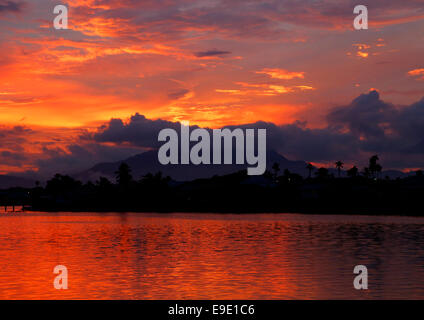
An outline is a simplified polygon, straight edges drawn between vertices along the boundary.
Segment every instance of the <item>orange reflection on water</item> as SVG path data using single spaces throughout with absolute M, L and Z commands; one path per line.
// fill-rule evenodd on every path
M 39 213 L 35 214 L 0 214 L 0 299 L 226 299 L 355 298 L 404 296 L 402 289 L 408 290 L 410 296 L 423 298 L 423 289 L 417 285 L 417 279 L 424 279 L 422 270 L 408 264 L 408 252 L 416 254 L 417 242 L 408 244 L 397 236 L 390 242 L 392 223 L 384 232 L 385 224 L 351 220 L 323 216 L 281 215 L 129 214 L 50 214 Z M 370 282 L 371 291 L 360 293 L 353 289 L 353 267 L 360 263 L 379 268 L 381 283 L 374 278 Z M 69 290 L 56 290 L 53 286 L 53 268 L 59 264 L 67 266 L 69 274 Z M 423 219 L 420 224 L 399 224 L 399 228 L 423 234 Z M 403 246 L 404 251 L 388 251 L 390 246 Z M 396 278 L 385 278 L 391 270 L 396 272 Z M 377 265 L 387 258 L 387 264 Z M 409 290 L 414 283 L 416 290 Z

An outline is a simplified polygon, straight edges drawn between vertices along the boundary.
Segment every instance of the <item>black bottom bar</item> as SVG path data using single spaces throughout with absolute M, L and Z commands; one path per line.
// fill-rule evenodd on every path
M 34 317 L 37 313 L 43 316 L 54 316 L 56 320 L 64 317 L 69 318 L 94 317 L 98 319 L 101 314 L 113 319 L 120 319 L 124 316 L 132 315 L 135 319 L 304 319 L 327 318 L 342 319 L 366 319 L 371 315 L 378 315 L 380 319 L 386 315 L 392 318 L 409 319 L 416 311 L 420 312 L 424 306 L 424 301 L 293 301 L 273 301 L 253 300 L 185 301 L 167 301 L 0 301 L 0 307 L 4 313 L 9 308 L 14 318 L 24 312 L 28 312 Z

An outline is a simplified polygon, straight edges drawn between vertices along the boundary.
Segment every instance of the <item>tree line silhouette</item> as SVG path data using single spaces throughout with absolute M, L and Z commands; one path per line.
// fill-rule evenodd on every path
M 361 173 L 363 177 L 369 178 L 371 177 L 375 179 L 376 178 L 380 177 L 383 167 L 378 163 L 379 159 L 378 155 L 373 155 L 369 160 L 369 166 L 365 167 Z M 329 171 L 327 168 L 321 167 L 315 172 L 316 176 L 324 178 L 326 177 L 330 177 Z M 359 174 L 359 170 L 355 165 L 346 171 L 347 176 L 353 178 L 357 177 Z M 341 171 L 344 166 L 344 162 L 339 160 L 334 163 L 338 173 L 338 177 L 342 176 L 341 175 Z M 312 173 L 315 168 L 312 163 L 309 163 L 305 166 L 309 173 L 309 178 L 311 178 Z M 275 170 L 278 165 L 274 163 L 273 170 Z
M 307 178 L 285 169 L 281 172 L 280 164 L 276 163 L 261 176 L 248 176 L 246 170 L 227 175 L 185 182 L 177 182 L 159 172 L 146 174 L 138 180 L 133 177 L 130 166 L 122 162 L 115 174 L 115 183 L 104 177 L 100 177 L 95 183 L 91 182 L 83 183 L 67 175 L 57 174 L 42 187 L 39 183 L 32 189 L 15 188 L 5 191 L 13 194 L 20 190 L 25 196 L 25 202 L 32 210 L 47 211 L 132 211 L 155 212 L 253 212 L 292 212 L 378 214 L 421 215 L 420 201 L 424 191 L 424 176 L 422 171 L 418 170 L 415 175 L 400 179 L 382 178 L 382 166 L 378 163 L 379 159 L 377 155 L 370 157 L 368 166 L 361 171 L 355 166 L 348 169 L 342 177 L 343 162 L 339 160 L 334 163 L 337 173 L 337 178 L 325 167 L 316 168 L 311 162 L 306 165 Z

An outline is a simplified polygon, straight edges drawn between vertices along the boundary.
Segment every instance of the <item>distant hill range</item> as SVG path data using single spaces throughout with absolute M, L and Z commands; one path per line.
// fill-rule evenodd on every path
M 35 186 L 35 180 L 27 178 L 20 177 L 9 175 L 0 175 L 0 189 L 6 189 L 14 187 L 19 187 L 30 188 Z
M 208 165 L 195 165 L 191 164 L 183 165 L 163 165 L 159 163 L 158 158 L 157 151 L 153 150 L 138 154 L 122 161 L 115 162 L 101 163 L 94 166 L 89 170 L 79 173 L 75 177 L 81 180 L 88 180 L 95 181 L 101 176 L 107 177 L 113 181 L 117 170 L 120 164 L 124 162 L 128 164 L 132 170 L 132 174 L 135 179 L 139 179 L 147 173 L 155 173 L 161 171 L 164 176 L 170 176 L 173 180 L 180 181 L 189 181 L 201 178 L 209 178 L 215 175 L 224 175 L 247 169 L 249 164 L 238 165 L 234 164 Z M 273 151 L 267 152 L 267 169 L 269 170 L 274 163 L 279 163 L 282 170 L 286 168 L 292 172 L 304 175 L 308 172 L 305 168 L 306 164 L 304 161 L 291 161 Z
M 148 173 L 156 173 L 160 171 L 166 176 L 170 176 L 174 181 L 189 181 L 201 178 L 209 178 L 215 175 L 224 175 L 229 174 L 246 169 L 249 165 L 195 165 L 191 164 L 185 165 L 161 165 L 158 160 L 157 151 L 153 150 L 130 157 L 121 161 L 100 163 L 87 170 L 71 175 L 75 178 L 84 182 L 90 181 L 95 182 L 102 176 L 108 178 L 115 183 L 115 173 L 122 162 L 128 163 L 132 170 L 132 174 L 135 179 L 139 179 Z M 305 161 L 293 161 L 288 159 L 273 150 L 267 152 L 267 170 L 272 171 L 272 165 L 277 162 L 280 166 L 280 176 L 286 168 L 292 173 L 297 173 L 304 177 L 308 177 L 308 172 Z M 35 186 L 35 178 L 21 177 L 10 175 L 0 175 L 0 189 L 5 189 L 13 187 L 22 187 L 29 188 Z M 388 170 L 381 173 L 382 178 L 387 176 L 393 179 L 398 177 L 402 178 L 411 174 L 393 170 Z M 337 170 L 330 167 L 329 172 L 333 174 L 337 177 Z M 345 177 L 347 172 L 342 171 L 340 176 Z M 39 180 L 45 180 L 40 178 Z
M 237 165 L 233 164 L 229 165 L 195 165 L 191 164 L 183 165 L 163 165 L 159 163 L 158 159 L 157 150 L 141 153 L 121 161 L 114 162 L 100 163 L 85 171 L 72 176 L 83 181 L 95 181 L 101 176 L 105 177 L 113 181 L 115 180 L 115 173 L 122 162 L 126 163 L 131 167 L 133 178 L 138 179 L 148 173 L 155 173 L 161 171 L 164 176 L 168 176 L 177 181 L 189 181 L 201 178 L 209 178 L 215 175 L 224 175 L 247 169 L 248 164 L 242 165 Z M 280 174 L 282 174 L 286 168 L 292 173 L 297 173 L 306 178 L 308 174 L 305 161 L 291 161 L 273 150 L 267 152 L 267 170 L 272 171 L 272 167 L 274 163 L 278 163 L 280 167 Z M 389 176 L 391 178 L 404 177 L 408 175 L 400 171 L 392 170 L 382 172 L 381 177 Z M 329 169 L 329 172 L 337 176 L 337 169 Z M 346 176 L 345 170 L 340 175 Z

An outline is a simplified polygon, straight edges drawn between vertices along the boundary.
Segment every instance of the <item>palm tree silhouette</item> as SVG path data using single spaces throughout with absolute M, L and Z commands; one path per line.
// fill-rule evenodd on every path
M 358 172 L 358 168 L 355 166 L 352 167 L 352 168 L 347 171 L 347 175 L 352 178 L 355 178 L 357 176 Z
M 380 164 L 376 164 L 375 167 L 376 177 L 379 178 L 382 170 L 382 166 Z
M 119 166 L 118 171 L 115 172 L 116 178 L 117 183 L 121 186 L 123 186 L 127 187 L 133 179 L 131 173 L 131 168 L 124 162 Z
M 373 155 L 369 160 L 370 165 L 372 164 L 376 164 L 379 159 L 378 155 Z
M 328 168 L 323 167 L 319 168 L 315 174 L 317 177 L 317 178 L 323 179 L 326 179 L 330 177 Z
M 272 169 L 274 172 L 274 179 L 277 179 L 278 173 L 280 170 L 280 166 L 279 164 L 275 162 L 272 167 Z
M 338 171 L 338 177 L 340 177 L 340 173 L 342 168 L 343 168 L 344 163 L 343 162 L 339 160 L 340 161 L 336 161 L 335 164 L 336 167 Z
M 364 167 L 363 171 L 362 173 L 365 178 L 369 178 L 370 176 L 370 169 L 368 167 Z
M 378 155 L 373 155 L 369 160 L 369 171 L 374 178 L 378 178 L 377 177 L 382 170 L 382 166 L 376 162 L 380 159 L 379 158 Z
M 309 173 L 308 179 L 309 178 L 311 178 L 312 171 L 313 171 L 315 167 L 311 164 L 313 163 L 309 163 L 306 165 L 306 169 L 308 169 Z

